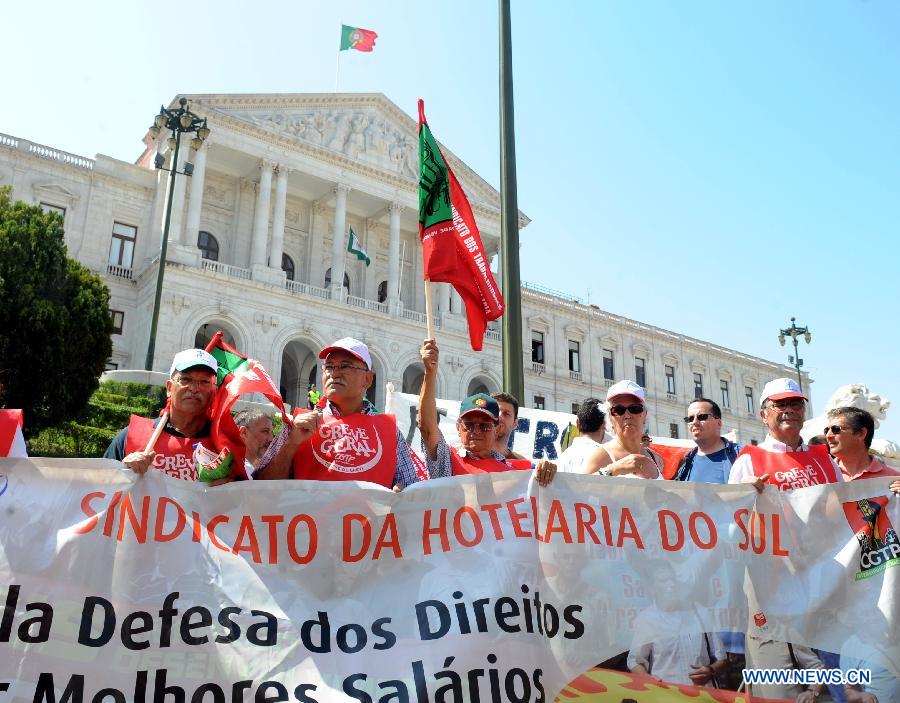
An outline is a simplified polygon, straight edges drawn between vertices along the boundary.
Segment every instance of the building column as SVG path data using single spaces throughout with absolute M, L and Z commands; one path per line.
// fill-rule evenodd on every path
M 343 281 L 345 270 L 346 253 L 345 249 L 346 245 L 345 235 L 346 227 L 346 209 L 347 197 L 350 187 L 339 183 L 334 187 L 335 199 L 335 208 L 331 272 L 331 286 L 332 298 L 342 300 L 344 295 Z
M 180 242 L 187 247 L 196 247 L 199 232 L 201 211 L 204 189 L 205 171 L 208 147 L 205 142 L 199 150 L 195 152 L 194 169 L 191 179 L 190 195 L 185 225 Z
M 399 203 L 394 202 L 389 205 L 390 220 L 389 229 L 387 293 L 387 299 L 388 309 L 391 314 L 400 314 L 401 306 L 398 292 L 400 277 L 400 218 L 403 208 Z
M 306 261 L 304 267 L 304 276 L 303 281 L 320 288 L 324 287 L 323 251 L 323 226 L 320 221 L 325 209 L 321 203 L 316 201 L 310 205 L 310 223 Z
M 441 314 L 444 315 L 450 314 L 451 285 L 448 283 L 437 283 L 437 291 L 438 309 Z
M 281 272 L 284 237 L 288 177 L 291 169 L 283 165 L 279 165 L 277 171 L 274 212 L 273 217 L 272 238 L 271 251 L 269 257 L 269 267 Z
M 270 207 L 272 178 L 274 166 L 273 162 L 264 159 L 260 166 L 260 178 L 255 211 L 252 235 L 250 264 L 251 268 L 267 265 L 266 251 L 268 242 L 268 230 Z
M 177 245 L 181 243 L 184 214 L 185 194 L 187 177 L 183 175 L 184 163 L 189 152 L 190 139 L 185 138 L 184 142 L 179 145 L 179 157 L 177 165 L 169 167 L 178 170 L 178 174 L 172 173 L 168 175 L 176 179 L 173 193 L 169 232 L 169 242 Z M 170 164 L 174 160 L 169 158 Z
M 462 299 L 455 289 L 454 287 L 451 291 L 451 301 L 450 306 L 452 312 L 461 315 L 465 313 L 464 305 Z

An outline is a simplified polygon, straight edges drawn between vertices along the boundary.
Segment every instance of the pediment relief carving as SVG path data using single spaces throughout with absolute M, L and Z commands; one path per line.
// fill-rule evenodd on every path
M 601 336 L 599 340 L 602 348 L 613 350 L 617 350 L 619 347 L 619 341 L 614 337 L 610 335 Z
M 46 198 L 54 198 L 68 202 L 72 202 L 78 199 L 78 195 L 61 184 L 52 183 L 35 183 L 32 187 L 35 195 Z
M 577 325 L 570 324 L 565 327 L 566 334 L 569 339 L 578 340 L 583 340 L 586 335 L 586 331 L 581 327 Z
M 706 372 L 706 366 L 700 361 L 695 359 L 690 361 L 690 366 L 692 373 L 698 373 L 702 374 Z
M 678 356 L 671 352 L 667 352 L 662 354 L 662 359 L 665 364 L 672 366 L 677 366 L 680 360 Z
M 529 317 L 527 321 L 530 329 L 547 332 L 550 328 L 549 322 L 544 318 L 540 316 L 533 316 Z

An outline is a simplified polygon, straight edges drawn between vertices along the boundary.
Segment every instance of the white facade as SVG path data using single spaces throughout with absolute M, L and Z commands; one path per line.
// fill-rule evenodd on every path
M 308 383 L 317 380 L 317 349 L 346 334 L 364 340 L 371 349 L 376 379 L 372 398 L 381 405 L 387 380 L 399 390 L 417 393 L 421 372 L 417 348 L 426 334 L 418 227 L 416 122 L 381 94 L 305 94 L 301 95 L 187 95 L 192 112 L 207 118 L 211 135 L 198 153 L 183 140 L 178 161 L 194 163 L 193 177 L 176 177 L 154 363 L 155 370 L 166 370 L 175 351 L 200 343 L 221 327 L 241 351 L 260 360 L 280 383 L 287 402 L 303 401 Z M 684 435 L 682 415 L 694 391 L 694 374 L 701 374 L 704 394 L 722 403 L 722 382 L 729 384 L 724 423 L 745 441 L 762 438 L 762 426 L 744 397 L 749 388 L 754 405 L 765 382 L 793 369 L 601 311 L 527 284 L 523 288 L 523 339 L 526 365 L 524 405 L 567 411 L 585 397 L 605 393 L 603 356 L 611 357 L 612 379 L 635 378 L 635 358 L 644 360 L 652 434 L 669 436 L 672 424 Z M 165 132 L 155 141 L 145 136 L 146 150 L 134 165 L 100 155 L 90 160 L 0 133 L 0 185 L 13 185 L 13 198 L 64 210 L 66 241 L 70 255 L 99 273 L 111 289 L 111 306 L 122 332 L 114 335 L 113 368 L 144 368 L 170 173 L 152 166 L 158 152 L 171 168 Z M 490 330 L 482 353 L 470 350 L 461 300 L 446 284 L 435 285 L 437 335 L 442 352 L 438 396 L 457 399 L 481 389 L 498 390 L 501 384 L 500 332 Z M 445 154 L 469 197 L 488 253 L 497 254 L 499 243 L 499 193 L 446 149 Z M 352 226 L 372 260 L 369 267 L 346 253 L 346 229 Z M 531 346 L 535 334 L 543 335 L 543 345 Z M 292 281 L 281 265 L 293 264 Z M 529 222 L 520 212 L 520 228 Z

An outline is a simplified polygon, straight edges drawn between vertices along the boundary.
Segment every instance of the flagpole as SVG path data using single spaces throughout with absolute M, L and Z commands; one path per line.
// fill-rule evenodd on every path
M 161 416 L 159 421 L 144 450 L 145 453 L 153 450 L 156 444 L 167 423 L 169 415 L 169 411 L 165 411 Z
M 430 279 L 425 279 L 425 299 L 426 315 L 428 339 L 435 339 L 434 330 L 432 292 L 432 283 Z
M 500 101 L 500 161 L 502 280 L 502 293 L 505 303 L 505 312 L 502 318 L 502 358 L 504 390 L 524 402 L 524 381 L 518 219 L 514 125 L 513 86 L 510 4 L 509 0 L 499 0 L 499 42 L 500 46 L 499 67 Z
M 337 53 L 336 65 L 335 84 L 334 92 L 337 93 L 338 91 L 339 79 L 339 75 L 340 61 L 341 49 Z

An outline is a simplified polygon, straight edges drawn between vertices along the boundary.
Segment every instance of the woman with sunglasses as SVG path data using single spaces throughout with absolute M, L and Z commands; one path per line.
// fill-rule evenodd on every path
M 615 436 L 612 440 L 603 444 L 587 457 L 580 470 L 581 473 L 653 479 L 662 478 L 663 459 L 653 450 L 643 446 L 642 437 L 647 417 L 644 389 L 633 381 L 628 380 L 617 383 L 610 387 L 607 394 L 607 404 L 611 427 Z

